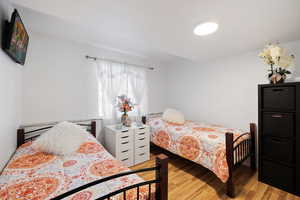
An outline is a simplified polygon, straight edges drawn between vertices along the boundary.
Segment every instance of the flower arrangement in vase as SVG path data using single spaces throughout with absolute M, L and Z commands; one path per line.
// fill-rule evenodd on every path
M 117 97 L 117 106 L 116 106 L 121 113 L 123 113 L 121 117 L 121 123 L 125 126 L 130 127 L 131 125 L 131 121 L 127 113 L 133 110 L 134 106 L 130 98 L 129 99 L 126 95 L 122 95 Z
M 277 83 L 283 83 L 287 77 L 288 74 L 291 74 L 291 71 L 287 69 L 294 63 L 294 60 L 295 56 L 293 55 L 288 55 L 287 50 L 277 45 L 272 44 L 268 44 L 264 49 L 259 55 L 259 57 L 263 59 L 266 64 L 270 66 L 268 77 L 270 81 L 270 83 L 276 84 Z

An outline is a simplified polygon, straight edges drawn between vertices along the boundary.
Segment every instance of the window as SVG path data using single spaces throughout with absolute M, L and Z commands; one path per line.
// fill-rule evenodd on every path
M 98 92 L 99 102 L 99 115 L 106 119 L 115 119 L 120 118 L 121 114 L 115 107 L 116 100 L 117 96 L 124 94 L 131 98 L 135 105 L 134 110 L 128 113 L 131 116 L 137 116 L 147 113 L 147 82 L 146 69 L 138 67 L 117 63 L 102 60 L 97 63 L 97 72 L 99 88 L 99 94 Z

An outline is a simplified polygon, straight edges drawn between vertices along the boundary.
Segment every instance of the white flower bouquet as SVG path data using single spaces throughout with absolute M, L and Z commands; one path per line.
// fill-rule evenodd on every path
M 261 57 L 265 63 L 271 67 L 270 72 L 268 75 L 269 80 L 273 83 L 283 83 L 286 78 L 288 74 L 291 74 L 291 71 L 288 70 L 289 67 L 294 64 L 295 55 L 288 55 L 287 50 L 277 45 L 272 44 L 268 44 L 264 49 L 259 55 L 260 59 Z

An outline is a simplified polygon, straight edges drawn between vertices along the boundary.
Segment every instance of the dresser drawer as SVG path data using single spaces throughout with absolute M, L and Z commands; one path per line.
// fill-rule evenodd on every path
M 132 150 L 125 150 L 121 152 L 120 152 L 118 157 L 116 158 L 119 160 L 127 166 L 132 166 L 133 164 L 133 154 Z
M 288 164 L 294 163 L 294 145 L 293 141 L 284 139 L 281 139 L 269 137 L 264 137 L 262 143 L 262 151 L 263 157 L 271 159 L 277 161 L 281 162 L 290 163 Z
M 147 135 L 144 136 L 139 138 L 135 138 L 135 147 L 141 147 L 139 146 L 149 145 L 150 141 L 149 143 L 149 136 Z
M 284 190 L 289 192 L 293 192 L 294 190 L 294 169 L 282 165 L 276 164 L 275 163 L 263 160 L 262 162 L 261 177 L 262 181 L 275 187 L 277 187 Z
M 144 131 L 145 132 L 138 132 L 135 134 L 135 138 L 138 139 L 146 137 L 150 136 L 149 135 L 149 133 Z
M 288 113 L 277 113 L 273 112 L 275 113 L 263 113 L 263 135 L 266 136 L 271 136 L 280 137 L 289 138 L 294 136 L 294 114 Z
M 144 152 L 146 153 L 141 153 L 137 155 L 135 155 L 135 164 L 138 164 L 146 161 L 150 159 L 150 153 L 148 152 Z
M 134 131 L 137 133 L 142 133 L 149 132 L 149 127 L 140 127 L 142 128 L 138 128 Z
M 134 165 L 134 162 L 132 157 L 130 157 L 121 159 L 120 160 L 125 166 L 130 167 Z
M 134 139 L 133 138 L 132 135 L 119 135 L 118 137 L 119 143 L 130 142 Z
M 118 146 L 119 151 L 122 152 L 120 151 L 130 150 L 128 149 L 132 150 L 133 149 L 133 145 L 131 140 L 126 140 L 128 141 L 121 141 Z
M 297 154 L 296 159 L 296 191 L 297 195 L 299 195 L 300 197 L 300 139 L 297 140 L 296 151 L 296 156 Z
M 288 86 L 284 87 L 277 87 L 263 88 L 262 93 L 262 97 L 263 109 L 268 109 L 273 110 L 271 109 L 278 110 L 294 110 L 295 108 L 295 87 L 291 86 Z
M 139 155 L 143 153 L 148 153 L 149 155 L 150 150 L 149 145 L 142 145 L 144 146 L 136 147 L 135 150 L 135 156 Z
M 132 136 L 132 131 L 130 130 L 124 130 L 122 131 L 121 131 L 117 133 L 115 134 L 117 134 L 119 138 L 125 138 L 131 136 Z

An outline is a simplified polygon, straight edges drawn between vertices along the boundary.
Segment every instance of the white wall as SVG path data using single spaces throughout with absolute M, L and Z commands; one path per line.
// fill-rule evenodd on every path
M 258 99 L 257 92 L 257 84 L 268 83 L 266 76 L 266 67 L 258 57 L 259 50 L 242 55 L 238 55 L 206 64 L 200 64 L 185 62 L 179 63 L 169 66 L 168 81 L 168 99 L 167 97 L 168 106 L 176 108 L 184 112 L 188 119 L 222 124 L 231 127 L 248 128 L 249 122 L 257 122 Z M 300 40 L 282 45 L 296 55 L 296 60 L 300 55 Z M 295 72 L 295 76 L 300 76 L 300 73 Z M 298 61 L 298 66 L 300 65 Z
M 98 117 L 97 90 L 96 69 L 92 61 L 88 61 L 84 56 L 88 54 L 94 56 L 109 58 L 139 64 L 147 64 L 146 60 L 128 55 L 77 43 L 63 39 L 57 38 L 36 33 L 31 33 L 31 44 L 28 53 L 27 65 L 24 69 L 23 78 L 23 124 L 64 120 L 72 120 L 92 118 Z M 166 71 L 158 65 L 154 71 L 149 71 L 149 108 L 150 112 L 160 112 L 165 108 L 166 82 Z
M 16 132 L 21 120 L 21 100 L 22 96 L 21 89 L 21 73 L 22 67 L 21 67 L 15 63 L 0 49 L 0 128 L 0 171 L 5 165 L 16 148 Z M 0 21 L 1 23 L 0 32 L 2 32 L 2 23 L 4 19 L 9 19 L 11 14 L 13 10 L 9 2 L 5 0 L 0 0 Z M 1 39 L 1 33 L 0 36 Z

